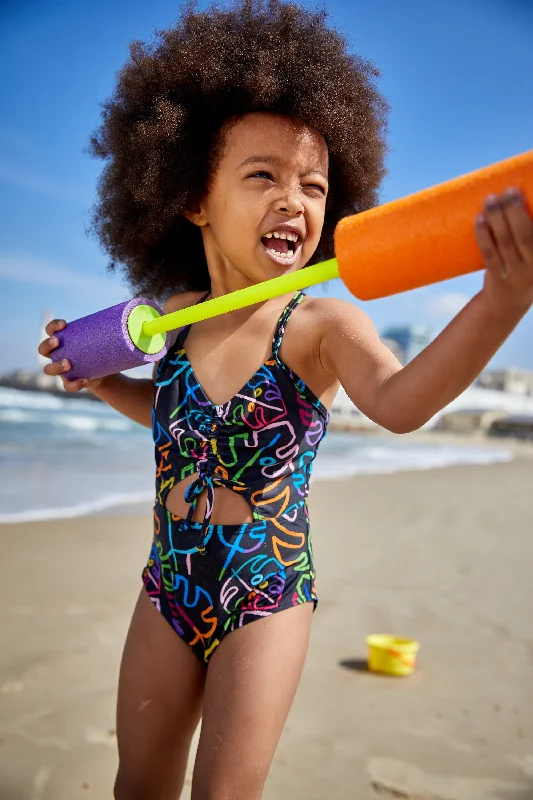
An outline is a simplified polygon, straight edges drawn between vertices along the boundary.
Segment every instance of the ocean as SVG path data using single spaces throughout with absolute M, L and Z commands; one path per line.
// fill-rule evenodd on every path
M 154 494 L 154 458 L 150 431 L 129 420 L 104 404 L 88 400 L 57 397 L 41 393 L 21 391 L 0 387 L 0 523 L 66 518 L 99 513 L 113 513 L 117 508 L 147 506 L 152 502 Z M 315 462 L 312 480 L 340 479 L 359 474 L 381 474 L 407 470 L 438 468 L 455 464 L 483 464 L 512 459 L 507 451 L 471 445 L 413 443 L 405 439 L 369 434 L 344 433 L 328 431 Z

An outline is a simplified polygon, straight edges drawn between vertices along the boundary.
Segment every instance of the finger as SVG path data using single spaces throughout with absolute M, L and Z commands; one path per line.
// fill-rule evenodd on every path
M 533 267 L 533 218 L 527 207 L 525 200 L 519 189 L 513 187 L 505 191 L 503 196 L 506 209 L 506 216 L 516 244 L 517 249 L 521 257 L 522 265 Z
M 43 370 L 47 375 L 51 375 L 55 376 L 67 372 L 71 369 L 71 365 L 69 361 L 65 359 L 45 365 Z
M 64 387 L 66 391 L 70 392 L 74 392 L 79 391 L 87 386 L 87 379 L 78 379 L 74 381 L 70 381 L 66 378 L 62 378 Z
M 484 214 L 480 214 L 476 219 L 475 224 L 475 232 L 476 240 L 482 256 L 486 268 L 498 278 L 506 277 L 506 273 L 503 266 L 499 253 L 495 245 L 491 230 Z
M 509 225 L 502 200 L 497 195 L 491 195 L 486 200 L 484 206 L 484 213 L 488 224 L 497 250 L 499 254 L 502 267 L 505 272 L 515 272 L 522 268 L 522 260 L 515 243 L 513 234 Z
M 61 319 L 54 319 L 45 326 L 45 332 L 50 336 L 56 331 L 61 330 L 67 325 L 66 321 Z
M 51 336 L 50 338 L 42 341 L 38 348 L 38 353 L 48 358 L 50 352 L 54 349 L 59 345 L 59 339 L 55 336 Z

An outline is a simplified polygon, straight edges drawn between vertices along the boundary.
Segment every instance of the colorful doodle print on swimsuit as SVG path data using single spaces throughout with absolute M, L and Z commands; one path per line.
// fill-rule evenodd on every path
M 278 610 L 306 602 L 317 602 L 307 503 L 312 464 L 327 428 L 329 414 L 319 399 L 279 358 L 279 349 L 289 316 L 304 296 L 299 292 L 282 313 L 274 335 L 272 355 L 233 398 L 222 405 L 212 405 L 196 378 L 183 346 L 189 329 L 182 329 L 174 346 L 160 364 L 156 377 L 153 416 L 156 468 L 156 501 L 154 509 L 154 540 L 149 560 L 142 575 L 149 597 L 182 639 L 188 642 L 202 661 L 207 661 L 226 633 Z M 244 496 L 251 507 L 253 521 L 236 525 L 211 524 L 215 486 L 224 486 Z M 177 483 L 198 472 L 198 477 L 189 485 L 185 497 L 190 506 L 186 520 L 172 514 L 164 507 L 168 493 Z M 203 522 L 192 522 L 197 498 L 206 490 L 206 512 Z

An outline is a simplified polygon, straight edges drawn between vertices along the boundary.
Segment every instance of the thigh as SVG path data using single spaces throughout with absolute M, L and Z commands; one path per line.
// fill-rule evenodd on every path
M 205 689 L 202 727 L 194 771 L 192 800 L 217 800 L 230 797 L 234 800 L 259 800 L 273 756 L 300 679 L 308 646 L 313 603 L 305 603 L 253 622 L 228 634 L 216 650 L 209 664 Z
M 121 800 L 177 800 L 183 782 L 191 739 L 200 718 L 206 668 L 157 610 L 143 588 L 137 602 L 126 641 L 120 671 L 117 712 L 117 732 L 120 764 L 114 795 Z

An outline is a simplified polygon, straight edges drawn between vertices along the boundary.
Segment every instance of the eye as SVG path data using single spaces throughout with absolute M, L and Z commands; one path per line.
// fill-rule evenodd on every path
M 249 175 L 248 177 L 250 178 L 257 177 L 265 178 L 269 180 L 273 180 L 272 176 L 269 172 L 265 171 L 260 171 Z
M 306 183 L 305 188 L 315 189 L 319 191 L 322 195 L 326 195 L 326 190 L 323 185 L 315 184 L 307 184 Z

